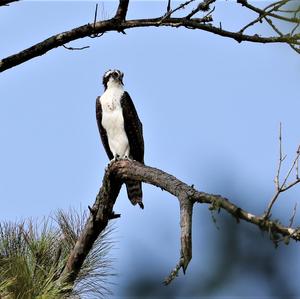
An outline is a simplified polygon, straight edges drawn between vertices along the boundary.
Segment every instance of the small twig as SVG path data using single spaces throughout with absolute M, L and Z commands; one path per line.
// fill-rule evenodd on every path
M 208 11 L 209 9 L 210 4 L 211 4 L 217 0 L 204 0 L 203 2 L 199 3 L 197 7 L 189 13 L 186 17 L 186 19 L 190 19 L 192 16 L 196 14 L 200 11 Z M 206 15 L 206 16 L 210 14 L 214 11 L 215 7 Z
M 69 47 L 65 45 L 62 45 L 65 49 L 70 50 L 83 50 L 89 48 L 90 48 L 90 46 L 78 47 Z
M 215 10 L 215 6 L 203 17 L 204 19 L 209 17 Z
M 280 194 L 280 193 L 284 192 L 288 190 L 297 184 L 300 183 L 300 180 L 297 176 L 295 180 L 287 185 L 286 184 L 289 177 L 293 170 L 294 169 L 296 168 L 297 173 L 297 169 L 298 161 L 300 157 L 300 153 L 299 146 L 297 152 L 297 153 L 295 158 L 283 181 L 280 185 L 279 180 L 281 163 L 285 157 L 282 157 L 282 152 L 280 148 L 280 155 L 278 171 L 276 177 L 276 192 L 271 200 L 265 213 L 263 217 L 263 219 L 268 219 L 270 215 L 271 211 L 272 208 L 278 198 Z M 281 138 L 280 136 L 280 140 L 281 142 Z
M 109 216 L 109 219 L 116 219 L 121 217 L 121 214 L 116 214 L 113 210 L 112 212 Z
M 181 262 L 179 262 L 171 272 L 164 280 L 163 284 L 167 286 L 168 285 L 178 276 L 179 271 L 182 266 Z
M 270 19 L 266 16 L 264 16 L 264 18 L 269 24 L 276 33 L 280 36 L 284 36 L 284 34 L 275 26 L 271 20 L 272 19 Z
M 98 3 L 97 2 L 95 9 L 94 17 L 94 21 L 93 26 L 95 30 L 96 19 L 97 20 L 98 7 Z
M 162 18 L 162 20 L 164 20 L 168 18 L 174 13 L 179 10 L 184 8 L 186 6 L 190 4 L 190 3 L 196 1 L 194 0 L 189 0 L 185 2 L 179 5 L 179 6 L 172 10 L 171 9 L 168 11 L 167 12 Z
M 287 186 L 285 186 L 287 181 L 289 177 L 296 165 L 298 160 L 299 160 L 300 154 L 300 153 L 298 150 L 295 158 L 282 184 L 280 189 L 281 189 L 282 193 L 283 192 L 289 189 L 293 186 L 299 182 L 299 179 L 298 179 L 291 183 Z
M 167 9 L 167 13 L 169 13 L 171 9 L 171 0 L 168 0 Z
M 98 9 L 98 4 L 97 2 L 95 9 L 94 17 L 93 26 L 93 33 L 88 37 L 92 38 L 96 38 L 101 36 L 105 33 L 94 33 L 95 31 L 97 19 Z
M 292 44 L 289 44 L 290 47 L 299 54 L 300 54 L 300 47 L 297 47 Z
M 278 12 L 287 13 L 295 13 L 299 12 L 299 10 L 300 8 L 299 8 L 295 10 L 283 9 L 277 9 Z
M 300 179 L 299 178 L 299 158 L 296 163 L 296 180 Z M 300 151 L 300 144 L 297 151 L 297 155 L 299 155 Z
M 277 10 L 282 6 L 289 0 L 284 0 L 286 1 L 280 1 L 273 3 L 270 4 L 264 8 L 257 18 L 243 27 L 239 32 L 242 33 L 248 28 L 259 22 L 262 22 L 262 19 L 266 16 L 267 16 L 272 12 L 275 10 Z M 267 9 L 272 8 L 269 10 Z
M 271 3 L 263 9 L 266 10 L 272 7 L 273 7 L 272 11 L 275 10 L 279 10 L 277 9 L 279 8 L 285 4 L 290 0 L 279 0 L 279 1 L 272 3 Z M 278 8 L 276 8 L 277 6 Z
M 298 53 L 300 54 L 300 48 L 299 48 L 294 45 L 300 45 L 300 43 L 294 39 L 297 39 L 297 36 L 295 35 L 290 37 L 290 41 L 287 42 L 290 47 Z M 265 16 L 264 18 L 269 24 L 272 28 L 280 37 L 284 37 L 285 36 L 273 23 L 270 19 Z
M 259 14 L 260 15 L 264 15 L 264 10 L 252 5 L 246 0 L 237 0 L 237 3 L 239 3 L 251 10 Z M 299 23 L 299 18 L 291 18 L 280 15 L 273 13 L 269 12 L 268 15 L 268 17 L 276 18 L 277 19 L 288 22 L 295 23 Z M 285 1 L 288 2 L 287 0 Z
M 257 17 L 257 18 L 246 25 L 241 29 L 240 28 L 239 33 L 242 33 L 248 28 L 259 22 L 261 22 L 264 16 L 268 14 L 266 13 L 264 14 L 258 16 L 260 17 Z
M 282 145 L 282 125 L 280 121 L 279 132 L 279 159 L 277 173 L 274 180 L 277 191 L 279 191 L 280 187 L 280 175 L 282 163 L 286 157 L 286 156 L 287 155 L 283 156 Z
M 293 224 L 295 217 L 297 209 L 297 204 L 296 202 L 293 210 L 293 213 L 289 221 L 290 221 L 289 227 L 291 228 Z
M 201 23 L 205 23 L 212 22 L 213 20 L 213 18 L 211 14 L 215 9 L 215 7 L 212 7 L 214 8 L 210 10 L 206 15 L 201 18 L 192 18 L 193 21 L 197 21 Z
M 300 22 L 296 24 L 292 30 L 290 34 L 293 35 L 294 35 L 295 31 L 296 31 L 300 24 Z
M 88 205 L 88 208 L 91 214 L 94 215 L 95 215 L 95 212 L 97 211 L 93 210 L 93 208 Z

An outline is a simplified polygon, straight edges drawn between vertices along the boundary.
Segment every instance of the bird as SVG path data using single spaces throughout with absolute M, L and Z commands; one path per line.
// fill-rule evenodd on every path
M 133 102 L 128 92 L 124 90 L 123 78 L 124 74 L 119 70 L 115 69 L 113 70 L 109 70 L 104 73 L 102 82 L 104 86 L 104 93 L 96 98 L 96 118 L 101 139 L 105 150 L 110 161 L 110 163 L 119 159 L 124 159 L 135 160 L 143 164 L 144 164 L 144 148 L 143 127 Z M 144 206 L 142 199 L 142 184 L 140 181 L 130 180 L 126 180 L 125 183 L 127 191 L 127 196 L 133 205 L 138 204 L 143 210 Z

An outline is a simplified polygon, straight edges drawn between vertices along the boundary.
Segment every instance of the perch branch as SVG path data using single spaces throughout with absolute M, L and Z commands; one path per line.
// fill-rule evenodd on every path
M 268 219 L 250 213 L 237 206 L 224 197 L 195 190 L 193 186 L 189 186 L 172 175 L 156 168 L 146 166 L 136 161 L 122 160 L 111 163 L 105 172 L 103 180 L 103 184 L 92 208 L 90 208 L 90 216 L 81 235 L 69 257 L 59 282 L 72 284 L 75 280 L 82 264 L 93 244 L 101 232 L 106 226 L 109 220 L 114 218 L 119 215 L 113 213 L 113 207 L 117 197 L 123 181 L 129 180 L 136 180 L 153 185 L 167 191 L 178 199 L 180 208 L 181 244 L 181 249 L 179 262 L 171 273 L 165 280 L 165 284 L 170 283 L 177 275 L 181 268 L 185 271 L 192 257 L 192 237 L 191 233 L 193 204 L 198 203 L 207 204 L 216 209 L 221 209 L 229 213 L 237 220 L 244 220 L 255 225 L 264 231 L 268 232 L 274 242 L 279 240 L 277 236 L 300 241 L 300 229 L 283 226 L 279 222 Z

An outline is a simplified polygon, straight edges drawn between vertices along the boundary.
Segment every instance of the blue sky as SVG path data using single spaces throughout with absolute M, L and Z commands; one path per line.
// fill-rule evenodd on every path
M 1 108 L 0 113 L 0 176 L 1 220 L 16 220 L 22 218 L 47 216 L 57 209 L 80 208 L 84 209 L 93 202 L 101 183 L 104 168 L 108 161 L 99 139 L 94 111 L 95 99 L 103 90 L 101 83 L 102 74 L 109 68 L 117 68 L 123 71 L 125 87 L 134 101 L 144 127 L 146 164 L 163 169 L 202 191 L 222 194 L 251 212 L 259 214 L 263 212 L 274 191 L 273 180 L 277 165 L 279 121 L 283 124 L 284 152 L 288 154 L 284 170 L 288 167 L 300 142 L 299 117 L 299 83 L 300 57 L 286 45 L 269 45 L 241 43 L 204 32 L 182 29 L 158 28 L 128 29 L 125 35 L 113 32 L 96 39 L 87 38 L 70 43 L 70 46 L 91 46 L 84 51 L 71 51 L 59 48 L 7 71 L 1 74 L 0 87 Z M 114 210 L 123 215 L 116 223 L 115 238 L 117 242 L 115 254 L 116 262 L 115 267 L 119 275 L 115 280 L 114 292 L 120 296 L 126 284 L 138 276 L 131 265 L 139 265 L 139 269 L 154 275 L 158 284 L 174 265 L 179 255 L 179 214 L 177 200 L 154 187 L 144 186 L 145 211 L 132 207 L 123 189 Z M 52 35 L 92 21 L 96 2 L 43 2 L 27 1 L 0 8 L 0 56 L 4 58 Z M 206 206 L 196 207 L 195 216 L 199 218 L 193 228 L 197 246 L 188 274 L 177 281 L 184 284 L 200 269 L 201 275 L 206 275 L 206 266 L 211 254 L 219 254 L 213 243 L 217 234 Z M 218 2 L 215 12 L 215 22 L 222 20 L 223 27 L 237 30 L 254 15 L 230 2 Z M 130 3 L 128 18 L 163 15 L 166 4 L 162 2 L 135 2 Z M 295 203 L 299 198 L 299 187 L 280 198 L 274 208 L 274 215 L 287 224 Z M 249 280 L 243 275 L 244 284 L 222 290 L 219 295 L 231 295 L 252 294 L 253 289 L 243 292 Z M 117 4 L 113 1 L 101 3 L 102 16 L 112 17 Z M 290 277 L 298 277 L 299 271 L 291 261 L 289 272 Z M 265 289 L 262 285 L 259 294 L 265 295 Z M 199 238 L 206 240 L 205 244 L 198 242 Z M 183 290 L 182 297 L 189 295 Z M 263 33 L 270 32 L 265 27 Z M 299 225 L 299 216 L 295 223 Z

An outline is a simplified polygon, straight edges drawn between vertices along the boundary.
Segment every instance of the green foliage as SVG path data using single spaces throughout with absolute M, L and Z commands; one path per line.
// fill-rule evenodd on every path
M 108 253 L 111 248 L 112 244 L 108 237 L 111 229 L 105 231 L 98 239 L 94 247 L 88 256 L 80 272 L 74 286 L 67 286 L 59 284 L 59 278 L 67 261 L 69 254 L 76 242 L 83 227 L 86 217 L 83 215 L 81 216 L 74 211 L 67 213 L 60 211 L 52 221 L 46 219 L 39 224 L 31 220 L 18 223 L 7 222 L 0 224 L 0 298 L 11 299 L 54 299 L 75 297 L 80 298 L 87 293 L 98 298 L 108 293 L 107 282 L 107 278 L 111 275 L 111 261 L 109 260 Z
M 113 242 L 110 238 L 113 228 L 109 225 L 99 236 L 84 262 L 76 281 L 75 282 L 75 287 L 72 293 L 81 296 L 85 294 L 89 294 L 89 298 L 96 298 L 107 297 L 106 295 L 111 294 L 109 287 L 110 284 L 108 280 L 113 275 L 112 260 L 109 256 L 109 252 L 112 250 Z M 69 246 L 68 250 L 73 247 L 80 233 L 84 227 L 87 218 L 85 214 L 81 216 L 77 213 L 73 211 L 66 213 L 59 211 L 56 216 L 60 228 L 63 233 L 67 246 Z

